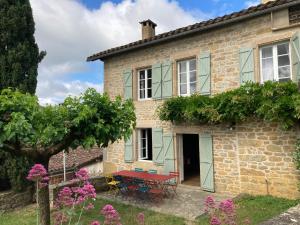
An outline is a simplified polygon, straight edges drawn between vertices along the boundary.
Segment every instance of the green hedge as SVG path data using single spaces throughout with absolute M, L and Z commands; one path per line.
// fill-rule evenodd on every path
M 297 85 L 292 82 L 267 82 L 263 84 L 253 83 L 247 83 L 239 88 L 211 96 L 193 95 L 189 97 L 176 97 L 166 100 L 161 107 L 158 108 L 158 113 L 161 120 L 176 123 L 209 124 L 228 123 L 235 123 L 244 121 L 249 118 L 261 119 L 265 121 L 274 122 L 278 122 L 286 129 L 291 127 L 298 123 L 300 118 L 300 94 Z

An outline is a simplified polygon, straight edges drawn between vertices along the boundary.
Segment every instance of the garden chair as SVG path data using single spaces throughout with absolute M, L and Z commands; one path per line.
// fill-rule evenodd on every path
M 145 171 L 141 168 L 135 168 L 134 171 L 137 172 L 143 172 Z
M 126 195 L 128 194 L 128 190 L 127 186 L 128 186 L 126 182 L 125 182 L 123 177 L 121 176 L 115 176 L 114 179 L 117 183 L 118 182 L 117 186 L 119 190 L 118 193 L 123 194 L 121 195 Z
M 149 190 L 149 194 L 151 201 L 158 203 L 162 201 L 163 200 L 163 196 L 164 192 L 163 189 L 159 188 L 150 188 Z
M 113 175 L 111 174 L 108 174 L 104 175 L 106 181 L 106 185 L 107 184 L 109 188 L 109 192 L 115 195 L 117 194 L 118 190 L 119 190 L 118 185 L 120 182 L 115 180 Z
M 158 171 L 153 169 L 151 169 L 147 171 L 149 172 L 147 173 L 153 174 L 157 174 Z
M 178 185 L 179 179 L 179 172 L 169 172 L 169 175 L 175 177 L 171 179 L 170 180 L 164 183 L 164 186 L 167 188 L 167 192 L 170 188 L 178 197 L 178 195 L 176 191 Z

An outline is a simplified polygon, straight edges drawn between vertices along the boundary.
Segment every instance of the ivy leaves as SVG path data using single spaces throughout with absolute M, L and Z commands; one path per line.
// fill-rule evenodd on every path
M 188 97 L 176 97 L 168 100 L 158 109 L 158 113 L 161 120 L 176 122 L 182 122 L 198 124 L 212 124 L 228 122 L 233 123 L 241 122 L 251 118 L 261 119 L 267 121 L 278 122 L 282 124 L 283 128 L 289 128 L 299 121 L 300 117 L 300 95 L 296 84 L 292 82 L 286 82 L 282 83 L 269 81 L 263 84 L 253 83 L 248 83 L 236 89 L 211 96 L 205 96 L 195 95 Z

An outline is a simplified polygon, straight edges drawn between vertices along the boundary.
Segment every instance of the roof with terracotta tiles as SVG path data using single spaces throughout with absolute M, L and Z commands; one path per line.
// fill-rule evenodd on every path
M 78 148 L 74 150 L 70 150 L 69 153 L 66 153 L 66 169 L 68 170 L 74 168 L 80 168 L 84 166 L 88 165 L 94 162 L 103 160 L 102 159 L 102 149 L 98 148 L 93 148 L 89 150 L 86 150 L 81 147 Z M 62 172 L 63 170 L 63 152 L 61 152 L 56 155 L 52 156 L 50 159 L 49 166 L 49 170 L 50 174 L 53 173 Z
M 276 10 L 286 8 L 300 3 L 300 0 L 274 0 L 276 1 L 271 1 L 264 4 L 260 4 L 243 10 L 219 17 L 184 27 L 157 35 L 153 37 L 147 39 L 141 40 L 117 47 L 113 48 L 100 52 L 88 57 L 86 61 L 94 61 L 99 59 L 102 60 L 108 57 L 129 51 L 152 45 L 173 39 L 199 32 L 223 26 L 232 23 L 234 23 L 270 12 Z

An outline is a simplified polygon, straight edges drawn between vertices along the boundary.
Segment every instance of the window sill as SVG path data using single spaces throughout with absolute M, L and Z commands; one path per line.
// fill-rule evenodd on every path
M 140 162 L 144 162 L 153 163 L 153 160 L 139 159 L 137 160 Z
M 139 102 L 147 101 L 154 100 L 152 98 L 149 98 L 145 99 L 138 99 Z

